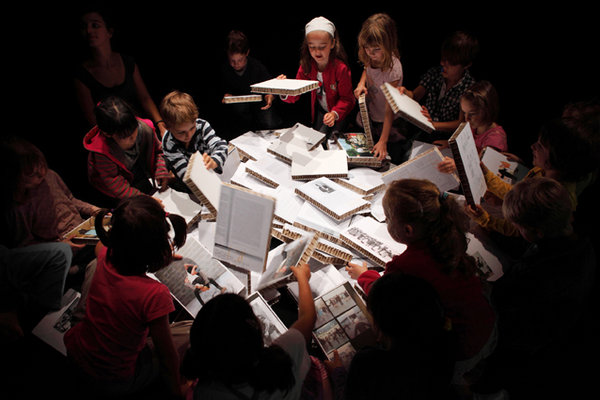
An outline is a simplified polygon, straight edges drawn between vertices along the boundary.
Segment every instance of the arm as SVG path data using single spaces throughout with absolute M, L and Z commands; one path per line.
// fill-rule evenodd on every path
M 133 186 L 126 180 L 124 176 L 120 175 L 117 165 L 104 155 L 96 153 L 93 153 L 89 160 L 90 166 L 97 178 L 95 179 L 101 186 L 100 190 L 109 196 L 121 199 L 142 194 L 142 192 Z
M 93 111 L 95 106 L 89 88 L 82 83 L 79 79 L 75 79 L 74 84 L 76 97 L 84 117 L 91 126 L 96 125 L 96 119 Z
M 166 126 L 161 117 L 159 111 L 150 95 L 144 82 L 141 76 L 137 63 L 135 66 L 133 77 L 135 87 L 138 98 L 142 106 L 146 112 L 150 117 L 156 123 L 160 133 L 161 138 L 166 130 Z
M 150 333 L 159 360 L 171 392 L 175 396 L 182 397 L 182 384 L 179 369 L 180 360 L 172 340 L 170 327 L 167 314 L 165 316 L 157 318 L 149 323 Z
M 298 283 L 299 298 L 298 319 L 294 322 L 290 328 L 294 328 L 300 331 L 304 336 L 308 344 L 312 339 L 312 332 L 316 319 L 316 311 L 311 289 L 309 283 L 311 273 L 308 264 L 301 264 L 301 265 L 290 267 Z
M 204 124 L 202 128 L 202 139 L 208 148 L 208 152 L 211 158 L 215 161 L 216 165 L 215 169 L 219 172 L 221 171 L 227 157 L 228 153 L 228 147 L 226 141 L 217 136 L 214 130 L 208 121 L 204 121 Z
M 366 69 L 363 69 L 360 80 L 359 81 L 355 90 L 354 89 L 354 94 L 357 99 L 359 98 L 362 93 L 367 94 L 366 81 L 366 77 L 367 77 L 366 73 Z
M 340 62 L 340 66 L 334 71 L 334 78 L 337 83 L 337 88 L 339 97 L 335 104 L 331 108 L 331 112 L 336 113 L 338 117 L 337 120 L 343 120 L 348 116 L 354 107 L 356 100 L 352 89 L 351 72 L 349 68 L 344 64 Z

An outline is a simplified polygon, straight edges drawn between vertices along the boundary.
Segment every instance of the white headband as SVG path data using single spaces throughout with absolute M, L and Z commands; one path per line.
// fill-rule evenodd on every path
M 328 32 L 333 38 L 335 35 L 335 25 L 324 17 L 317 17 L 306 24 L 305 29 L 305 35 L 313 31 L 323 31 Z

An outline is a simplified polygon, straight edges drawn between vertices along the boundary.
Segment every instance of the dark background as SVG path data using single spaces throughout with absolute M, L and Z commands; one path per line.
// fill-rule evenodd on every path
M 376 12 L 387 12 L 397 23 L 405 86 L 413 90 L 421 75 L 430 67 L 439 64 L 439 48 L 444 37 L 456 29 L 467 30 L 478 37 L 482 49 L 472 68 L 474 78 L 490 80 L 499 92 L 501 106 L 499 122 L 508 133 L 510 151 L 529 161 L 531 156 L 529 148 L 543 122 L 558 115 L 567 103 L 597 96 L 600 84 L 597 70 L 598 38 L 597 23 L 589 6 L 577 7 L 571 2 L 568 8 L 548 7 L 523 10 L 510 4 L 497 2 L 439 6 L 428 2 L 407 6 L 404 2 L 354 3 L 247 2 L 242 5 L 228 2 L 174 1 L 153 4 L 139 1 L 109 1 L 117 18 L 113 49 L 134 57 L 151 94 L 157 104 L 165 94 L 174 89 L 186 91 L 193 95 L 199 106 L 201 117 L 208 120 L 222 137 L 227 138 L 227 132 L 220 131 L 222 106 L 217 73 L 224 58 L 223 43 L 228 30 L 239 29 L 246 33 L 251 42 L 251 54 L 263 62 L 274 76 L 281 73 L 294 77 L 297 69 L 304 25 L 315 16 L 323 15 L 335 23 L 348 56 L 355 86 L 362 70 L 357 60 L 356 38 L 364 19 Z M 45 152 L 51 166 L 61 174 L 76 195 L 85 188 L 85 153 L 80 142 L 88 129 L 81 116 L 73 93 L 71 72 L 80 55 L 79 9 L 53 5 L 37 5 L 24 2 L 5 12 L 3 30 L 5 78 L 3 132 L 18 134 L 31 139 Z M 294 105 L 277 102 L 276 107 L 284 112 L 288 120 L 308 123 L 310 114 L 307 98 Z

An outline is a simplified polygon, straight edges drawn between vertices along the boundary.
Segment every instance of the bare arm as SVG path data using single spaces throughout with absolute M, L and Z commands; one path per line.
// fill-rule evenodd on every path
M 150 117 L 155 123 L 160 133 L 161 139 L 166 130 L 166 126 L 162 119 L 158 109 L 150 95 L 144 82 L 141 76 L 138 66 L 136 65 L 134 70 L 134 74 L 133 76 L 137 94 L 139 100 L 142 106 L 147 113 Z
M 298 319 L 292 324 L 291 328 L 294 328 L 300 331 L 304 336 L 308 344 L 312 339 L 312 332 L 316 319 L 316 311 L 311 289 L 309 285 L 310 273 L 310 268 L 307 263 L 291 268 L 295 276 L 298 283 L 299 295 L 299 300 Z

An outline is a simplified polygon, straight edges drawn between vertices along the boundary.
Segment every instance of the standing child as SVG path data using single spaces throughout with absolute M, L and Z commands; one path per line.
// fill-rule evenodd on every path
M 380 13 L 371 16 L 364 22 L 358 36 L 358 54 L 360 62 L 365 66 L 359 82 L 354 92 L 357 99 L 364 93 L 366 97 L 366 104 L 372 126 L 372 131 L 376 142 L 373 149 L 374 155 L 383 160 L 389 152 L 393 164 L 403 163 L 404 154 L 411 146 L 412 141 L 407 139 L 403 134 L 402 124 L 404 120 L 392 112 L 380 87 L 385 83 L 389 83 L 394 86 L 401 86 L 403 82 L 403 71 L 398 46 L 396 23 L 388 14 Z M 361 127 L 363 123 L 360 114 L 357 114 L 357 122 Z
M 208 121 L 199 118 L 198 109 L 191 95 L 178 91 L 173 91 L 166 95 L 161 102 L 160 109 L 168 129 L 163 137 L 162 144 L 168 169 L 175 175 L 175 181 L 170 184 L 176 190 L 190 192 L 183 180 L 191 156 L 197 152 L 201 153 L 206 167 L 220 173 L 227 157 L 227 142 L 218 137 Z
M 457 336 L 456 363 L 454 372 L 453 383 L 462 387 L 467 383 L 464 376 L 469 371 L 492 351 L 495 344 L 495 317 L 494 312 L 484 294 L 482 284 L 475 272 L 476 268 L 474 259 L 466 254 L 467 240 L 465 233 L 468 227 L 468 218 L 454 199 L 439 191 L 436 185 L 426 180 L 405 179 L 392 182 L 384 195 L 383 204 L 389 233 L 393 239 L 408 246 L 404 253 L 395 256 L 386 266 L 385 273 L 398 271 L 425 279 L 436 289 L 453 330 Z M 366 264 L 362 266 L 349 263 L 347 269 L 351 277 L 355 278 L 368 295 L 371 286 L 380 276 L 376 271 L 367 270 Z
M 88 177 L 91 184 L 102 194 L 108 197 L 107 203 L 113 205 L 121 199 L 141 194 L 146 194 L 150 195 L 156 191 L 156 187 L 150 180 L 156 181 L 161 189 L 166 189 L 169 179 L 169 175 L 163 157 L 162 150 L 151 121 L 139 119 L 129 105 L 119 97 L 110 97 L 99 103 L 95 109 L 97 125 L 85 135 L 83 143 L 85 148 L 89 151 L 88 160 Z
M 346 53 L 340 41 L 338 32 L 332 22 L 323 17 L 316 17 L 305 25 L 305 36 L 301 50 L 300 66 L 295 79 L 316 80 L 320 81 L 320 88 L 311 92 L 311 120 L 313 128 L 324 133 L 329 137 L 343 131 L 348 122 L 347 118 L 355 104 L 355 100 L 352 89 L 351 72 L 347 64 Z M 298 101 L 300 96 L 282 96 L 283 101 L 291 103 Z M 286 78 L 282 74 L 281 78 Z
M 173 257 L 173 246 L 180 247 L 186 240 L 186 221 L 178 215 L 168 215 L 157 201 L 149 196 L 141 195 L 122 200 L 112 212 L 111 227 L 107 232 L 100 222 L 110 211 L 102 208 L 96 220 L 96 230 L 101 241 L 97 248 L 97 265 L 88 292 L 81 295 L 86 298 L 85 317 L 65 334 L 64 340 L 68 356 L 80 370 L 89 387 L 106 395 L 131 394 L 151 383 L 159 374 L 159 366 L 172 394 L 181 396 L 181 382 L 179 372 L 178 344 L 174 343 L 168 315 L 175 310 L 169 289 L 163 284 L 148 276 L 147 272 L 155 272 L 169 265 Z M 169 231 L 173 226 L 174 240 L 170 239 Z M 147 342 L 149 336 L 153 340 L 150 347 Z

